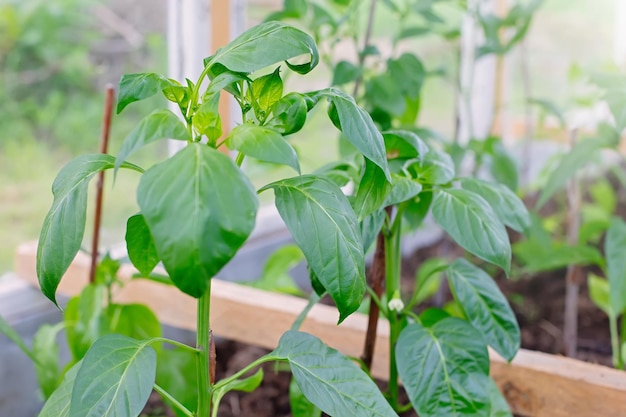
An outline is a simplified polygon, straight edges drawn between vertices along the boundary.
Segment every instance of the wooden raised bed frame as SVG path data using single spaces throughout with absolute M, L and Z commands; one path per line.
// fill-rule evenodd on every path
M 528 417 L 626 417 L 626 372 L 563 357 L 521 349 L 510 365 L 491 350 L 491 374 L 506 397 L 514 413 Z M 276 346 L 281 335 L 288 329 L 306 304 L 306 300 L 291 296 L 267 292 L 215 279 L 212 286 L 211 320 L 214 333 L 222 337 L 270 349 Z M 146 280 L 129 280 L 133 272 L 132 268 L 123 266 L 119 276 L 127 282 L 114 296 L 115 301 L 123 303 L 141 303 L 150 307 L 164 324 L 195 331 L 196 315 L 196 301 L 173 288 Z M 338 314 L 332 306 L 315 305 L 300 329 L 317 336 L 345 354 L 358 357 L 361 352 L 368 317 L 354 313 L 339 326 L 336 325 Z M 57 290 L 64 296 L 77 295 L 86 284 L 89 271 L 89 258 L 79 253 Z M 36 242 L 19 246 L 16 256 L 16 272 L 23 279 L 38 287 L 35 269 Z M 389 326 L 384 321 L 379 322 L 378 335 L 372 373 L 376 377 L 384 379 L 389 356 L 388 347 Z

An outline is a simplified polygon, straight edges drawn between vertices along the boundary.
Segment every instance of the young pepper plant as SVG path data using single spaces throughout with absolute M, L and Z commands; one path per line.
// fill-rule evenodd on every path
M 336 110 L 336 123 L 355 148 L 391 182 L 384 141 L 369 115 L 348 95 L 332 88 L 308 94 L 291 93 L 284 95 L 279 68 L 257 78 L 251 74 L 282 62 L 293 72 L 307 75 L 318 63 L 318 52 L 312 37 L 283 23 L 270 22 L 250 29 L 206 59 L 200 78 L 183 84 L 155 73 L 128 74 L 121 79 L 117 112 L 134 102 L 160 93 L 179 106 L 182 119 L 169 110 L 157 109 L 143 119 L 124 141 L 118 155 L 82 155 L 64 166 L 53 183 L 54 201 L 42 228 L 37 257 L 37 271 L 42 292 L 55 303 L 58 284 L 80 247 L 85 225 L 86 197 L 89 180 L 104 169 L 131 170 L 142 174 L 136 194 L 140 212 L 128 219 L 126 241 L 130 259 L 142 275 L 148 275 L 161 262 L 175 287 L 198 299 L 196 347 L 191 347 L 160 337 L 139 340 L 118 334 L 103 336 L 93 344 L 82 359 L 69 370 L 42 410 L 40 416 L 137 417 L 154 387 L 182 416 L 217 417 L 220 399 L 230 390 L 253 391 L 262 380 L 262 371 L 243 379 L 243 375 L 267 361 L 287 362 L 302 393 L 321 410 L 332 416 L 392 416 L 397 415 L 371 379 L 349 359 L 312 336 L 295 330 L 285 333 L 276 349 L 223 381 L 214 381 L 215 358 L 211 351 L 210 319 L 211 279 L 238 251 L 252 231 L 258 206 L 256 192 L 240 167 L 246 156 L 292 167 L 299 175 L 270 183 L 258 191 L 273 190 L 279 211 L 304 255 L 316 282 L 328 292 L 338 307 L 340 323 L 360 306 L 365 290 L 364 245 L 356 214 L 338 185 L 322 175 L 300 174 L 297 156 L 286 137 L 302 128 L 309 112 L 319 101 L 329 100 Z M 154 344 L 172 343 L 196 355 L 197 404 L 184 404 L 172 391 L 155 383 L 157 356 Z M 167 138 L 184 141 L 188 145 L 174 156 L 145 170 L 125 160 L 143 145 Z M 223 91 L 230 93 L 241 106 L 243 122 L 221 140 L 222 128 L 217 103 Z M 235 162 L 219 148 L 238 152 Z

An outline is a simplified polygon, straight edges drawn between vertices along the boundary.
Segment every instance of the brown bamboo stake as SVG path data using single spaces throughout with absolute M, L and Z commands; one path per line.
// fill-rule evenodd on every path
M 570 264 L 567 269 L 566 276 L 566 289 L 564 313 L 563 340 L 564 347 L 564 352 L 566 356 L 575 358 L 577 354 L 577 342 L 578 334 L 577 330 L 578 322 L 578 302 L 580 282 L 580 266 L 575 264 Z M 575 177 L 570 180 L 567 189 L 568 210 L 567 217 L 567 235 L 569 245 L 574 245 L 578 244 L 580 225 L 581 192 L 578 180 Z M 576 143 L 576 130 L 570 130 L 570 145 L 573 149 Z
M 96 201 L 92 244 L 91 253 L 91 262 L 89 276 L 89 282 L 93 283 L 95 280 L 99 248 L 99 236 L 101 221 L 103 195 L 104 171 L 101 171 L 98 175 L 96 194 Z M 103 155 L 107 153 L 114 100 L 114 88 L 111 84 L 107 84 L 105 88 L 105 102 L 101 136 L 100 147 L 100 151 Z

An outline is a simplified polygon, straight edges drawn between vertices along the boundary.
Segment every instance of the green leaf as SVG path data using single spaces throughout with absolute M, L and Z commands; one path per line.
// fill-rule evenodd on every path
M 603 148 L 613 146 L 613 140 L 609 138 L 593 138 L 579 142 L 566 154 L 561 158 L 559 163 L 549 177 L 541 192 L 535 208 L 538 210 L 550 199 L 555 192 L 564 186 L 581 169 L 594 159 L 594 156 Z
M 163 89 L 175 85 L 165 77 L 159 74 L 153 73 L 139 73 L 135 74 L 126 74 L 122 76 L 119 86 L 117 109 L 118 114 L 130 103 L 148 98 L 154 95 Z
M 415 198 L 422 190 L 422 185 L 413 179 L 393 174 L 392 176 L 393 180 L 390 193 L 387 196 L 383 205 L 386 206 L 396 205 Z
M 333 86 L 340 86 L 347 83 L 355 81 L 358 77 L 361 71 L 359 67 L 348 61 L 343 60 L 338 62 L 335 66 L 333 74 L 333 78 L 331 84 Z
M 528 100 L 529 104 L 537 105 L 539 107 L 545 112 L 554 116 L 559 122 L 559 126 L 562 128 L 566 128 L 566 121 L 562 111 L 554 102 L 549 100 L 543 99 L 532 98 Z
M 226 145 L 230 148 L 238 151 L 244 154 L 266 162 L 270 162 L 288 165 L 300 174 L 300 166 L 296 152 L 292 146 L 283 138 L 281 134 L 271 128 L 250 124 L 243 124 L 234 128 L 230 133 L 226 139 Z
M 272 110 L 273 117 L 266 125 L 275 129 L 284 135 L 287 135 L 295 133 L 302 129 L 306 121 L 308 111 L 305 99 L 301 94 L 295 93 L 289 93 L 276 102 Z
M 379 167 L 369 160 L 365 158 L 365 163 L 363 175 L 360 181 L 353 206 L 357 215 L 357 220 L 360 222 L 373 213 L 385 207 L 384 204 L 386 199 L 392 188 L 391 184 L 387 180 L 384 173 Z
M 617 73 L 614 74 L 608 73 L 597 74 L 592 77 L 592 81 L 601 88 L 605 90 L 605 99 L 614 118 L 616 131 L 621 133 L 626 127 L 626 79 L 623 74 Z
M 44 221 L 40 235 L 37 253 L 37 274 L 42 293 L 56 304 L 56 290 L 62 277 L 80 249 L 84 233 L 86 216 L 88 183 L 94 175 L 104 170 L 113 168 L 115 160 L 112 156 L 103 154 L 90 154 L 80 156 L 71 161 L 62 168 L 53 182 L 52 191 L 54 198 L 53 203 Z M 125 163 L 120 166 L 142 172 L 141 168 L 131 164 Z
M 335 88 L 329 88 L 318 92 L 319 95 L 327 97 L 335 107 L 342 131 L 348 141 L 358 149 L 363 155 L 381 168 L 385 174 L 388 181 L 391 182 L 391 178 L 386 159 L 386 155 L 383 137 L 374 124 L 369 114 L 357 105 L 353 98 L 341 91 Z
M 423 222 L 430 210 L 433 199 L 433 193 L 430 191 L 422 191 L 417 197 L 406 206 L 404 213 L 404 218 L 411 229 L 416 229 L 421 226 Z
M 128 256 L 132 263 L 143 276 L 149 276 L 160 260 L 151 234 L 149 229 L 142 214 L 140 213 L 132 216 L 128 219 L 125 237 L 127 248 Z
M 252 392 L 258 388 L 262 382 L 264 376 L 263 369 L 259 369 L 256 373 L 246 378 L 242 379 L 237 379 L 226 384 L 221 386 L 213 391 L 213 403 L 218 405 L 223 396 L 227 393 L 231 391 Z
M 370 105 L 374 107 L 382 110 L 395 116 L 399 116 L 403 114 L 406 107 L 406 103 L 402 95 L 402 91 L 394 78 L 387 74 L 381 74 L 371 77 L 365 84 L 365 98 Z
M 490 166 L 489 166 L 491 175 L 496 181 L 505 185 L 514 192 L 517 190 L 519 181 L 518 174 L 518 167 L 514 158 L 507 152 L 499 138 L 489 138 L 486 145 L 488 151 L 491 156 Z
M 306 333 L 289 331 L 282 336 L 276 349 L 272 354 L 288 361 L 294 378 L 306 398 L 325 413 L 334 416 L 372 417 L 377 416 L 386 417 L 397 416 L 373 381 L 347 357 L 336 350 L 327 346 L 316 337 Z
M 124 140 L 115 162 L 116 171 L 122 163 L 134 152 L 147 144 L 163 139 L 176 139 L 185 141 L 189 141 L 192 139 L 184 123 L 173 113 L 167 109 L 160 109 L 153 112 L 142 120 L 129 134 Z
M 81 360 L 70 368 L 66 373 L 61 384 L 52 394 L 45 403 L 38 417 L 69 417 L 71 396 L 77 374 L 82 365 L 82 360 Z
M 156 383 L 175 398 L 189 410 L 195 410 L 197 407 L 198 396 L 197 395 L 197 371 L 196 367 L 197 357 L 196 353 L 189 350 L 180 348 L 168 349 L 164 348 L 157 352 L 158 357 Z M 171 407 L 177 417 L 188 417 L 177 408 Z M 167 400 L 163 398 L 167 405 Z
M 425 69 L 422 63 L 415 55 L 408 53 L 404 53 L 396 59 L 389 59 L 387 65 L 390 79 L 399 86 L 401 94 L 408 97 L 416 97 L 420 95 L 421 89 L 425 79 L 426 73 Z
M 147 306 L 139 304 L 110 304 L 107 308 L 105 313 L 108 320 L 109 333 L 115 333 L 130 337 L 139 340 L 161 337 L 162 333 L 160 323 L 154 313 Z
M 405 130 L 392 130 L 383 132 L 383 136 L 388 159 L 401 158 L 418 158 L 421 162 L 428 151 L 428 147 L 424 141 L 419 136 L 413 132 Z
M 411 301 L 411 305 L 418 305 L 427 299 L 435 295 L 440 289 L 442 278 L 442 273 L 448 265 L 448 261 L 441 258 L 430 258 L 422 263 L 416 273 L 415 280 L 415 291 Z
M 304 255 L 299 247 L 295 245 L 284 245 L 270 255 L 264 266 L 261 278 L 255 281 L 241 282 L 252 287 L 270 291 L 296 295 L 303 295 L 302 291 L 297 285 L 289 274 L 290 270 L 300 264 L 304 259 Z
M 292 377 L 289 387 L 289 399 L 291 411 L 293 417 L 321 417 L 321 410 L 314 405 L 305 397 L 295 379 Z
M 234 255 L 248 237 L 254 227 L 258 201 L 252 185 L 231 159 L 221 152 L 199 143 L 192 143 L 171 158 L 154 166 L 143 175 L 138 186 L 137 199 L 143 215 L 150 229 L 156 248 L 165 268 L 175 285 L 184 292 L 195 297 L 200 297 L 205 291 L 208 282 Z
M 62 374 L 59 362 L 59 352 L 57 340 L 57 336 L 62 327 L 59 325 L 52 326 L 48 324 L 43 324 L 36 332 L 33 339 L 33 354 L 37 359 L 34 363 L 38 383 L 43 395 L 45 399 L 48 399 L 58 387 L 62 379 Z
M 481 269 L 462 259 L 456 259 L 448 269 L 448 279 L 453 293 L 471 324 L 483 334 L 485 340 L 503 357 L 510 362 L 520 348 L 521 340 L 520 330 L 514 313 L 507 300 L 491 277 Z
M 446 184 L 453 180 L 455 176 L 455 170 L 454 163 L 449 155 L 443 152 L 431 149 L 425 154 L 424 159 L 419 165 L 418 172 L 418 178 L 422 183 L 429 184 Z
M 602 266 L 604 262 L 602 255 L 597 248 L 584 245 L 571 246 L 560 243 L 549 242 L 545 245 L 537 239 L 533 238 L 526 241 L 520 241 L 515 243 L 513 247 L 513 251 L 529 272 L 545 271 L 563 268 L 571 264 L 580 265 L 597 265 Z
M 378 234 L 382 228 L 386 217 L 386 214 L 384 210 L 380 210 L 365 218 L 361 223 L 361 233 L 363 244 L 363 248 L 366 254 L 376 239 Z
M 208 143 L 215 144 L 215 140 L 222 136 L 223 131 L 221 118 L 219 114 L 219 95 L 215 94 L 214 96 L 207 98 L 193 114 L 192 120 L 193 127 L 202 135 L 206 135 L 210 142 Z
M 399 374 L 412 404 L 420 416 L 437 417 L 458 417 L 465 416 L 490 417 L 490 400 L 487 385 L 490 362 L 487 349 L 481 336 L 469 323 L 457 318 L 444 318 L 428 329 L 417 323 L 407 326 L 401 333 L 395 348 Z
M 491 411 L 488 417 L 513 417 L 509 406 L 505 398 L 500 391 L 493 379 L 489 378 L 487 385 L 487 390 L 490 398 L 491 406 Z
M 292 70 L 302 74 L 310 72 L 319 62 L 319 55 L 314 40 L 307 34 L 300 30 L 280 22 L 273 21 L 263 23 L 248 30 L 243 33 L 224 47 L 219 49 L 211 59 L 209 65 L 220 63 L 230 70 L 236 72 L 250 73 L 277 63 L 283 61 L 303 55 L 309 55 L 311 59 L 307 63 L 295 65 L 287 63 Z
M 460 179 L 462 188 L 466 189 L 480 196 L 487 201 L 502 223 L 521 233 L 527 230 L 530 226 L 530 219 L 528 211 L 521 199 L 507 187 L 501 184 L 468 177 Z
M 6 337 L 19 347 L 22 352 L 30 358 L 34 362 L 38 361 L 36 357 L 33 353 L 26 345 L 24 341 L 20 335 L 15 330 L 1 315 L 0 317 L 0 333 L 4 334 Z
M 155 381 L 156 367 L 156 353 L 149 345 L 151 341 L 139 341 L 123 336 L 114 334 L 105 336 L 98 340 L 87 353 L 77 374 L 72 392 L 69 417 L 137 417 L 148 400 Z
M 357 309 L 361 303 L 365 290 L 364 256 L 361 235 L 355 213 L 339 187 L 328 179 L 311 175 L 302 176 L 283 180 L 265 186 L 261 191 L 270 188 L 274 189 L 277 209 L 297 243 L 304 253 L 310 268 L 330 294 L 340 312 L 340 322 Z
M 626 310 L 626 223 L 621 219 L 616 217 L 612 221 L 606 235 L 605 248 L 607 268 L 607 277 L 609 282 L 610 292 L 610 302 L 613 311 L 618 313 Z
M 464 189 L 442 189 L 435 196 L 432 209 L 433 216 L 439 225 L 460 245 L 465 249 L 478 257 L 501 267 L 508 276 L 510 269 L 511 249 L 506 230 L 488 203 L 478 195 Z
M 589 295 L 594 304 L 604 312 L 608 316 L 615 317 L 617 316 L 612 308 L 611 301 L 611 292 L 608 280 L 591 273 L 588 275 L 587 282 L 589 291 Z
M 64 321 L 69 324 L 66 330 L 67 339 L 69 347 L 75 361 L 82 359 L 94 342 L 107 332 L 106 316 L 104 314 L 104 307 L 106 288 L 102 285 L 92 285 L 85 286 L 79 297 L 72 298 L 67 304 L 64 317 Z
M 263 123 L 269 114 L 275 103 L 279 101 L 282 96 L 283 90 L 283 83 L 280 74 L 280 67 L 277 67 L 273 73 L 262 76 L 256 79 L 251 83 L 246 95 L 246 97 L 251 103 L 257 119 Z

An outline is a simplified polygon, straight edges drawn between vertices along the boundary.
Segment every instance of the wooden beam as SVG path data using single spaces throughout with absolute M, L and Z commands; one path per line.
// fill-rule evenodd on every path
M 229 43 L 231 39 L 231 4 L 230 0 L 211 0 L 211 7 L 210 17 L 211 25 L 211 49 L 212 53 Z M 223 130 L 223 138 L 229 133 L 231 122 L 230 95 L 222 93 L 219 99 L 218 110 L 221 118 Z
M 562 357 L 521 349 L 511 365 L 491 351 L 491 374 L 509 402 L 514 413 L 528 417 L 626 417 L 626 372 Z M 271 293 L 215 279 L 212 285 L 211 315 L 213 331 L 219 336 L 270 349 L 275 347 L 280 337 L 291 325 L 306 304 L 305 300 L 296 297 Z M 196 301 L 171 287 L 144 280 L 127 280 L 133 273 L 132 268 L 123 268 L 119 276 L 126 281 L 124 287 L 116 293 L 114 299 L 119 302 L 136 302 L 148 305 L 163 323 L 195 331 Z M 318 336 L 331 346 L 350 356 L 360 355 L 368 317 L 355 313 L 337 327 L 338 314 L 333 307 L 316 304 L 303 324 L 302 330 Z M 59 292 L 67 296 L 78 294 L 87 282 L 89 259 L 81 254 L 77 258 L 59 287 Z M 385 322 L 380 322 L 372 373 L 376 377 L 384 380 L 389 356 L 388 345 L 389 329 Z M 35 272 L 36 244 L 20 245 L 17 252 L 16 271 L 20 277 L 36 285 L 37 281 Z

